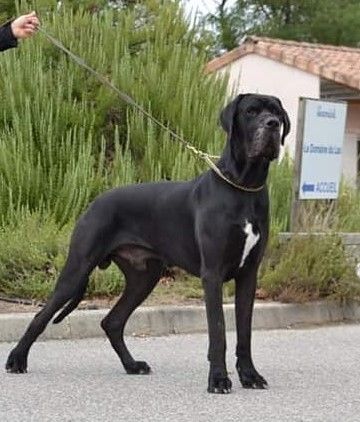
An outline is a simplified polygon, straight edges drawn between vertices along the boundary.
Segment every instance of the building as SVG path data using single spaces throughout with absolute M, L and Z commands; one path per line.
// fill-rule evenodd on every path
M 347 101 L 348 105 L 343 154 L 343 174 L 348 181 L 356 184 L 360 168 L 360 163 L 358 159 L 360 151 L 360 49 L 354 48 L 308 43 L 261 37 L 248 36 L 241 43 L 239 47 L 207 63 L 206 71 L 229 76 L 229 93 L 241 93 L 250 92 L 274 95 L 280 98 L 289 115 L 292 125 L 292 130 L 287 141 L 287 147 L 290 155 L 294 156 L 297 125 L 299 97 L 316 98 Z

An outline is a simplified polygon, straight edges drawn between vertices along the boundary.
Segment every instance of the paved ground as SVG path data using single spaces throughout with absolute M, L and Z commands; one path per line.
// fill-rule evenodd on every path
M 131 376 L 125 375 L 108 343 L 102 339 L 70 341 L 49 341 L 35 344 L 30 355 L 30 372 L 25 375 L 0 373 L 0 418 L 2 422 L 53 421 L 166 421 L 177 422 L 240 421 L 339 422 L 360 422 L 360 325 L 340 326 L 301 330 L 254 331 L 254 357 L 259 370 L 270 384 L 270 390 L 252 391 L 242 389 L 233 370 L 235 339 L 234 333 L 228 334 L 228 365 L 234 385 L 232 394 L 223 396 L 206 394 L 207 365 L 206 360 L 207 337 L 203 335 L 185 335 L 151 338 L 130 338 L 128 343 L 136 358 L 147 359 L 155 372 L 149 376 Z M 4 343 L 0 345 L 0 361 L 2 366 L 12 345 Z

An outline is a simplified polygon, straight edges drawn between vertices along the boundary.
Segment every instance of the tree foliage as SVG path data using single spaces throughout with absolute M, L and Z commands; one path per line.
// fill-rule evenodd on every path
M 112 8 L 120 10 L 128 8 L 132 8 L 138 5 L 146 3 L 144 0 L 0 0 L 0 22 L 5 21 L 16 16 L 19 13 L 31 10 L 36 10 L 39 14 L 61 9 L 64 8 L 70 9 L 76 11 L 80 9 L 84 9 L 94 13 L 107 8 Z
M 354 0 L 238 0 L 232 7 L 227 0 L 217 1 L 216 13 L 206 15 L 205 20 L 215 32 L 214 43 L 214 51 L 218 53 L 235 47 L 244 35 L 253 34 L 278 38 L 338 45 L 358 46 L 360 42 L 360 1 Z

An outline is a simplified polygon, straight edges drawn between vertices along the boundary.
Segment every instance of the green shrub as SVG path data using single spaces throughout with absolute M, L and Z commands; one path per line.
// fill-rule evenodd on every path
M 14 224 L 10 224 L 0 230 L 0 295 L 41 300 L 46 299 L 52 291 L 58 276 L 65 263 L 73 224 L 69 224 L 60 229 L 54 219 L 50 216 L 46 217 L 38 214 L 25 214 Z M 94 270 L 87 291 L 87 296 L 111 296 L 118 295 L 123 288 L 124 278 L 118 268 L 113 265 L 106 271 Z
M 334 201 L 326 200 L 306 200 L 300 202 L 299 209 L 299 231 L 310 232 L 356 232 L 360 230 L 360 192 L 355 187 L 350 186 L 344 179 L 340 186 L 340 192 L 338 200 Z M 279 232 L 290 231 L 290 219 L 294 171 L 293 168 L 293 161 L 287 154 L 280 163 L 273 163 L 270 168 L 268 185 L 270 198 L 270 210 L 272 230 Z
M 122 273 L 115 264 L 113 264 L 104 271 L 97 268 L 94 270 L 90 278 L 90 281 L 86 292 L 87 297 L 101 297 L 103 296 L 108 297 L 119 296 L 123 289 L 125 281 L 124 277 Z
M 53 287 L 57 276 L 65 260 L 65 254 L 67 249 L 69 232 L 67 227 L 59 230 L 54 220 L 39 214 L 25 215 L 14 224 L 9 224 L 4 228 L 0 229 L 0 293 L 7 296 L 11 296 L 42 299 L 46 298 Z
M 270 167 L 268 185 L 270 201 L 270 207 L 271 225 L 274 231 L 286 231 L 289 229 L 290 221 L 290 211 L 292 195 L 293 171 L 293 163 L 291 159 L 287 154 L 280 162 L 272 163 Z
M 326 297 L 330 297 L 342 299 L 351 298 L 360 298 L 360 282 L 355 273 L 355 265 L 346 255 L 340 238 L 334 235 L 320 236 L 308 235 L 306 236 L 294 236 L 288 241 L 280 242 L 274 238 L 272 242 L 262 265 L 260 275 L 260 286 L 273 299 L 285 301 L 300 301 L 320 299 Z
M 48 295 L 65 260 L 69 235 L 74 221 L 98 193 L 110 187 L 150 180 L 181 180 L 190 179 L 206 168 L 204 164 L 141 114 L 126 104 L 38 34 L 15 51 L 2 53 L 0 64 L 0 294 L 43 299 Z M 75 12 L 69 2 L 56 13 L 56 1 L 48 2 L 42 0 L 37 3 L 42 11 L 43 27 L 134 99 L 143 107 L 197 147 L 212 154 L 220 154 L 225 137 L 218 125 L 218 114 L 225 100 L 226 81 L 203 73 L 207 52 L 197 33 L 187 23 L 177 2 L 143 1 L 139 7 L 91 13 L 78 3 Z M 313 252 L 322 250 L 326 259 L 321 258 L 304 273 L 310 260 L 300 245 L 290 242 L 288 248 L 274 245 L 272 239 L 262 273 L 262 283 L 274 297 L 280 297 L 280 288 L 290 290 L 294 284 L 298 292 L 310 292 L 309 297 L 321 297 L 327 294 L 345 296 L 355 295 L 356 285 L 339 245 L 329 248 L 329 241 L 320 242 Z M 338 204 L 306 202 L 303 207 L 304 229 L 357 230 L 360 226 L 360 195 L 356 190 L 343 185 Z M 271 226 L 273 232 L 289 230 L 289 223 L 293 167 L 291 160 L 287 158 L 271 166 L 269 184 L 271 203 Z M 112 265 L 106 272 L 95 270 L 88 289 L 88 295 L 116 295 L 122 290 L 124 279 L 116 268 Z M 184 285 L 189 292 L 180 295 L 200 297 L 200 286 L 187 277 Z M 233 283 L 225 286 L 225 297 L 231 296 L 234 290 Z M 331 264 L 326 249 L 333 250 L 336 264 Z M 87 7 L 90 3 L 84 0 L 81 4 Z
M 165 131 L 157 127 L 71 60 L 39 34 L 16 51 L 2 53 L 0 64 L 0 224 L 10 223 L 16 214 L 27 210 L 53 215 L 59 227 L 77 217 L 95 195 L 109 187 L 141 181 L 168 179 L 179 180 L 194 177 L 206 167 L 203 162 L 196 159 Z M 134 98 L 144 108 L 195 145 L 212 153 L 220 151 L 225 138 L 218 126 L 218 114 L 225 97 L 226 81 L 217 81 L 213 75 L 205 76 L 203 71 L 206 61 L 206 53 L 200 46 L 197 35 L 187 23 L 177 2 L 169 2 L 165 6 L 156 1 L 147 0 L 139 7 L 117 10 L 105 10 L 97 15 L 79 7 L 75 12 L 67 7 L 61 7 L 60 12 L 50 11 L 42 15 L 42 26 L 102 74 L 107 76 L 116 86 Z

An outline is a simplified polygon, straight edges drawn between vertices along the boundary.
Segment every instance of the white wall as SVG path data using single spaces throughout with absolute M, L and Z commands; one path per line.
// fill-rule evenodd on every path
M 319 77 L 267 58 L 254 54 L 249 54 L 218 70 L 218 75 L 223 75 L 228 72 L 229 76 L 229 93 L 239 94 L 240 93 L 257 93 L 277 96 L 282 102 L 289 115 L 292 127 L 291 131 L 286 141 L 286 146 L 292 156 L 294 156 L 296 134 L 298 105 L 299 97 L 319 98 L 320 92 L 320 81 Z

